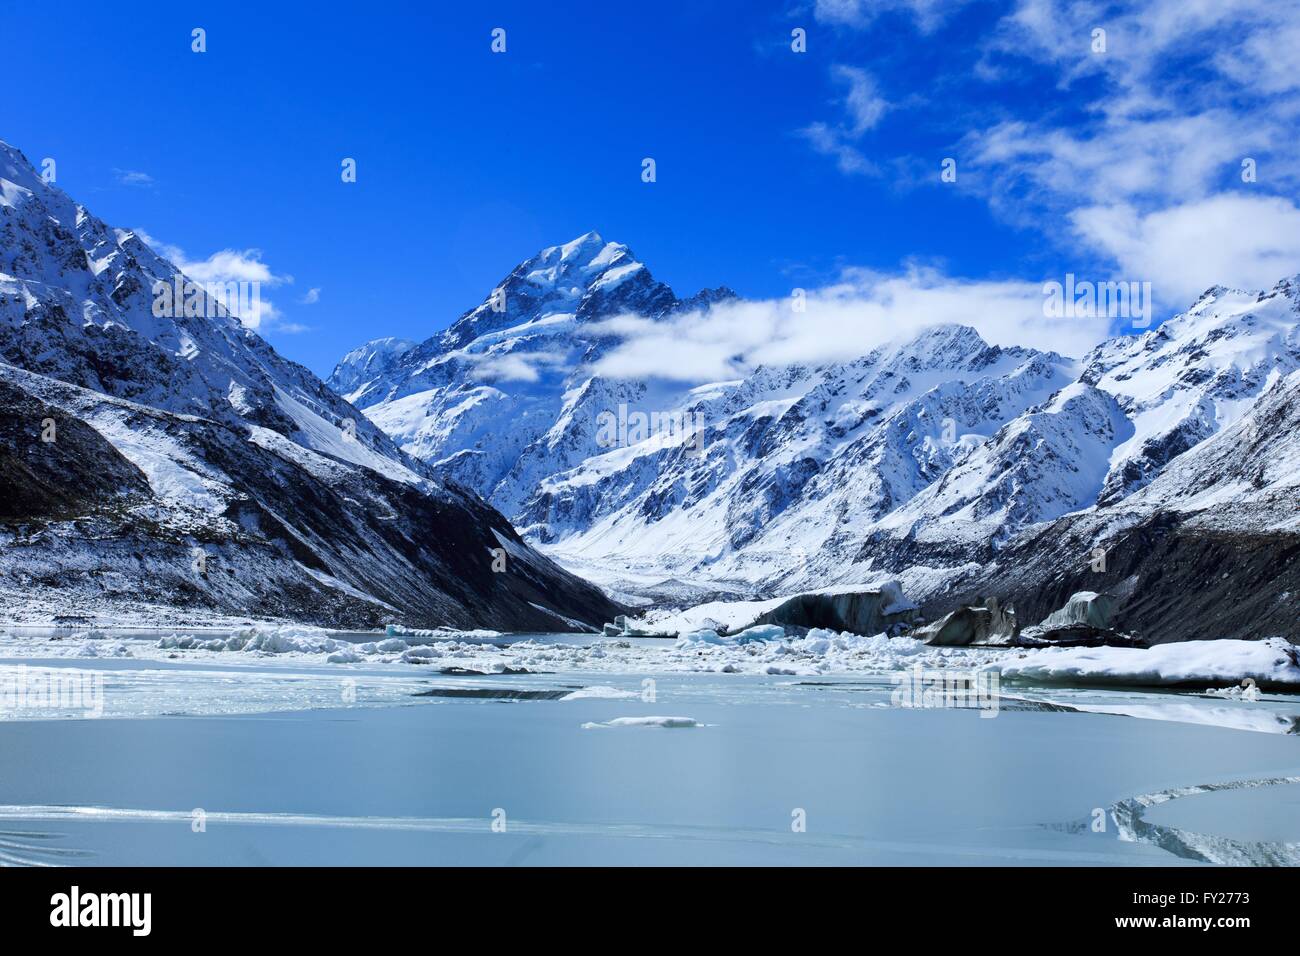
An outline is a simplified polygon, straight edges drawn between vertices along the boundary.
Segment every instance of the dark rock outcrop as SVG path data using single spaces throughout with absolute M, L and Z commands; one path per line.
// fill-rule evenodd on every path
M 1003 609 L 994 597 L 973 606 L 962 605 L 941 618 L 913 631 L 910 636 L 932 645 L 955 646 L 1015 643 L 1019 632 L 1014 609 Z
M 1116 632 L 1137 635 L 1145 643 L 1224 638 L 1258 639 L 1281 636 L 1300 643 L 1300 533 L 1253 532 L 1189 526 L 1186 516 L 1161 513 L 1105 540 L 1105 564 L 1100 568 L 1092 556 L 1101 539 L 1092 515 L 1070 516 L 1031 531 L 999 553 L 997 563 L 978 575 L 973 574 L 922 603 L 922 612 L 932 620 L 959 606 L 975 603 L 979 594 L 993 594 L 1015 605 L 1022 620 L 1041 621 L 1080 591 L 1106 592 L 1115 599 L 1109 626 Z
M 745 627 L 769 624 L 800 628 L 822 628 L 862 635 L 873 635 L 885 632 L 895 632 L 919 621 L 915 607 L 905 598 L 898 583 L 891 582 L 874 589 L 833 593 L 809 593 L 791 597 L 775 608 L 761 615 Z

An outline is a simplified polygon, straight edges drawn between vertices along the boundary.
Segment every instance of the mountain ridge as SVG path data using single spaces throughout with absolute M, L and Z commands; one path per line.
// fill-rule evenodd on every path
M 11 621 L 47 622 L 68 616 L 108 623 L 130 621 L 193 623 L 270 617 L 345 627 L 373 628 L 386 624 L 555 631 L 597 627 L 621 609 L 599 591 L 528 547 L 502 515 L 400 449 L 391 439 L 304 367 L 289 361 L 129 230 L 112 229 L 39 175 L 17 149 L 0 143 L 0 384 L 9 401 L 0 412 L 0 497 L 27 503 L 0 519 L 0 592 Z M 162 305 L 157 290 L 188 288 L 185 308 Z M 102 475 L 112 475 L 120 490 L 105 488 Z
M 373 389 L 365 413 L 407 450 L 478 491 L 554 557 L 622 592 L 653 594 L 656 579 L 681 579 L 748 597 L 897 577 L 923 601 L 952 601 L 1004 547 L 1078 513 L 1118 508 L 1238 421 L 1300 366 L 1300 304 L 1295 277 L 1253 293 L 1212 285 L 1189 309 L 1149 332 L 1106 339 L 1078 360 L 1032 349 L 991 346 L 969 325 L 934 325 L 848 361 L 755 368 L 740 380 L 685 387 L 648 379 L 601 375 L 596 361 L 612 345 L 636 343 L 599 327 L 587 334 L 572 314 L 522 308 L 484 336 L 427 339 L 456 343 L 411 375 L 401 368 Z M 598 447 L 598 420 L 622 410 L 669 414 L 700 425 L 675 439 L 659 435 L 611 448 Z M 506 358 L 540 354 L 553 356 L 530 379 L 509 374 Z M 546 249 L 510 273 L 523 275 L 568 245 Z M 478 350 L 495 356 L 496 370 L 459 360 Z M 566 302 L 584 301 L 585 293 L 571 289 Z

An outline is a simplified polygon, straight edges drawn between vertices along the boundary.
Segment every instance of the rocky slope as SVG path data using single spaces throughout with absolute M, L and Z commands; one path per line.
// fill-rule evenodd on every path
M 603 594 L 526 546 L 503 517 L 472 494 L 438 479 L 309 371 L 285 359 L 199 290 L 193 297 L 195 312 L 154 308 L 156 289 L 176 284 L 178 272 L 130 231 L 110 228 L 40 177 L 18 150 L 0 143 L 0 458 L 0 592 L 7 620 L 48 620 L 61 617 L 205 622 L 218 618 L 282 617 L 339 626 L 371 627 L 391 621 L 417 625 L 559 630 L 598 625 L 618 610 Z

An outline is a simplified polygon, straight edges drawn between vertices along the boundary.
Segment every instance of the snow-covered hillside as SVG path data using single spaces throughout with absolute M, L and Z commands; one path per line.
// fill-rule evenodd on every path
M 629 340 L 629 323 L 602 321 L 626 312 L 660 322 L 731 298 L 726 289 L 680 301 L 622 246 L 590 234 L 525 261 L 480 305 L 443 332 L 400 354 L 390 368 L 350 393 L 367 415 L 409 452 L 475 489 L 561 562 L 627 591 L 669 596 L 678 591 L 767 595 L 896 576 L 920 599 L 952 595 L 1022 537 L 1074 515 L 1130 515 L 1163 488 L 1156 512 L 1183 513 L 1198 507 L 1190 485 L 1158 480 L 1176 462 L 1182 474 L 1300 368 L 1300 312 L 1295 279 L 1263 293 L 1211 288 L 1187 312 L 1144 334 L 1107 340 L 1078 360 L 1028 349 L 990 346 L 969 326 L 939 324 L 839 364 L 758 367 L 736 380 L 686 385 L 664 378 L 618 378 L 602 373 L 601 358 Z M 1271 493 L 1285 488 L 1295 438 L 1282 438 L 1285 448 L 1261 448 L 1265 461 L 1251 462 Z M 602 439 L 602 422 L 629 422 L 639 413 L 678 425 Z M 378 345 L 355 352 L 339 370 L 373 361 Z
M 350 400 L 358 393 L 363 393 L 367 386 L 389 372 L 404 353 L 412 348 L 416 343 L 402 339 L 387 337 L 371 341 L 345 355 L 326 382 L 331 389 Z
M 183 288 L 184 278 L 134 233 L 109 227 L 40 176 L 19 151 L 0 142 L 0 392 L 0 497 L 10 502 L 0 519 L 0 594 L 9 620 L 83 616 L 145 619 L 274 616 L 357 626 L 399 622 L 555 630 L 602 623 L 616 609 L 603 595 L 525 546 L 505 519 L 473 496 L 445 484 L 309 371 L 283 358 L 200 289 L 186 291 L 184 308 L 158 308 L 158 289 Z
M 879 553 L 884 563 L 898 568 L 897 554 L 927 563 L 960 557 L 981 562 L 991 559 L 997 546 L 1032 525 L 1084 510 L 1105 517 L 1163 512 L 1195 512 L 1201 499 L 1189 482 L 1160 481 L 1161 495 L 1142 493 L 1165 473 L 1186 475 L 1224 443 L 1209 441 L 1246 419 L 1300 367 L 1300 297 L 1294 280 L 1283 280 L 1270 292 L 1250 294 L 1212 288 L 1187 312 L 1140 336 L 1124 336 L 1104 342 L 1083 359 L 1081 377 L 1047 403 L 1006 424 L 990 443 L 969 452 L 952 471 L 903 508 L 879 522 L 861 557 Z M 1237 448 L 1243 466 L 1273 475 L 1268 487 L 1284 488 L 1292 440 L 1283 435 L 1280 445 L 1263 447 L 1259 458 L 1248 457 L 1244 444 Z M 1243 513 L 1241 528 L 1246 531 L 1273 524 L 1273 517 L 1248 519 Z

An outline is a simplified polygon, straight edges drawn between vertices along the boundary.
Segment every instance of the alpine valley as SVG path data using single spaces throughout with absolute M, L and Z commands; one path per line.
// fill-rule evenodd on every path
M 634 341 L 636 322 L 668 323 L 742 305 L 726 287 L 679 298 L 624 246 L 589 233 L 518 264 L 478 306 L 418 345 L 384 338 L 354 349 L 327 382 L 431 473 L 473 490 L 510 519 L 527 540 L 569 569 L 598 581 L 623 604 L 656 606 L 761 599 L 898 580 L 927 618 L 991 598 L 1015 606 L 1022 624 L 1041 620 L 1077 592 L 1104 592 L 1116 602 L 1113 626 L 1153 643 L 1200 638 L 1300 636 L 1296 607 L 1300 572 L 1300 276 L 1265 291 L 1210 288 L 1184 312 L 1153 330 L 1111 338 L 1078 359 L 1027 348 L 993 346 L 967 325 L 939 324 L 838 363 L 755 366 L 738 379 L 683 385 L 668 376 L 614 377 L 601 360 Z
M 680 375 L 619 373 L 617 361 L 649 329 L 740 315 L 747 305 L 725 286 L 681 298 L 622 245 L 591 232 L 521 262 L 474 308 L 423 342 L 381 338 L 350 351 L 326 382 L 282 356 L 214 300 L 158 310 L 156 289 L 184 288 L 185 278 L 133 232 L 109 227 L 42 177 L 16 149 L 0 143 L 0 592 L 9 623 L 217 623 L 272 619 L 363 630 L 386 626 L 544 632 L 596 629 L 635 608 L 646 620 L 702 606 L 769 602 L 801 594 L 903 593 L 924 622 L 970 606 L 1013 606 L 1020 626 L 1037 624 L 1080 592 L 1104 594 L 1115 610 L 1107 626 L 1150 644 L 1197 638 L 1296 638 L 1300 568 L 1300 277 L 1251 291 L 1214 287 L 1158 329 L 1107 339 L 1080 358 L 987 342 L 968 325 L 934 324 L 834 362 L 748 365 L 726 380 L 684 382 Z

